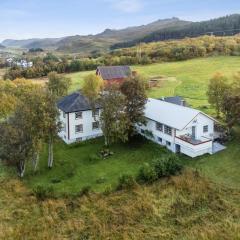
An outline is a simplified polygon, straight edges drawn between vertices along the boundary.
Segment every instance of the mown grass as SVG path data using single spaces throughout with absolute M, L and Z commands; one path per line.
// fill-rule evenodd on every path
M 99 194 L 92 194 L 83 197 L 70 198 L 48 199 L 44 201 L 38 201 L 24 185 L 15 179 L 0 179 L 1 186 L 0 191 L 0 239 L 8 240 L 12 239 L 19 240 L 26 239 L 30 240 L 37 239 L 76 239 L 85 240 L 96 239 L 100 240 L 111 239 L 130 239 L 134 240 L 145 239 L 154 240 L 168 239 L 177 240 L 181 239 L 188 240 L 240 239 L 240 191 L 232 190 L 218 186 L 199 176 L 198 172 L 186 171 L 182 175 L 163 180 L 150 186 L 137 186 L 132 190 L 111 193 L 107 195 Z
M 44 150 L 40 160 L 39 172 L 35 174 L 30 170 L 24 180 L 25 183 L 32 189 L 39 185 L 45 186 L 52 186 L 58 194 L 76 194 L 80 192 L 83 187 L 90 186 L 93 191 L 98 192 L 102 192 L 110 188 L 115 188 L 119 177 L 123 174 L 130 174 L 134 176 L 138 173 L 139 168 L 146 162 L 151 162 L 154 158 L 163 156 L 165 154 L 170 154 L 166 150 L 153 143 L 140 138 L 136 141 L 125 144 L 116 144 L 111 147 L 111 151 L 115 154 L 107 159 L 97 158 L 96 157 L 102 149 L 104 142 L 102 138 L 81 143 L 72 146 L 68 146 L 60 141 L 55 144 L 54 151 L 55 158 L 53 170 L 49 170 L 47 167 L 47 149 Z

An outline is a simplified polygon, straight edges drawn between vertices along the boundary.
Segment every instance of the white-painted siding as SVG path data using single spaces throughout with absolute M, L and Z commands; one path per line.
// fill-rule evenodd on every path
M 213 144 L 214 126 L 214 122 L 212 119 L 201 113 L 199 113 L 184 129 L 180 131 L 172 128 L 172 135 L 170 136 L 164 132 L 164 125 L 162 131 L 157 130 L 155 121 L 148 119 L 146 126 L 138 126 L 138 132 L 146 137 L 151 140 L 159 144 L 167 147 L 171 152 L 176 152 L 176 145 L 179 145 L 181 149 L 181 153 L 189 156 L 193 158 L 207 153 L 212 154 Z M 196 135 L 195 139 L 201 141 L 201 144 L 194 145 L 183 140 L 178 138 L 184 135 L 192 135 L 192 128 L 194 125 L 196 128 Z M 141 132 L 146 130 L 152 133 L 152 137 L 146 136 L 146 133 Z M 203 131 L 204 126 L 208 126 L 208 132 Z M 167 146 L 167 142 L 171 142 L 171 146 Z M 158 140 L 162 139 L 162 141 Z M 178 120 L 181 121 L 181 119 Z
M 83 111 L 82 114 L 82 118 L 76 120 L 75 113 L 66 113 L 64 119 L 64 114 L 60 109 L 60 122 L 61 120 L 63 127 L 65 123 L 66 125 L 66 131 L 62 130 L 59 134 L 60 137 L 68 144 L 70 144 L 78 141 L 82 141 L 102 136 L 102 132 L 101 128 L 97 129 L 93 129 L 93 122 L 100 121 L 99 116 L 98 116 L 94 118 L 92 115 L 92 111 Z M 76 133 L 75 129 L 77 125 L 81 125 L 82 123 L 83 128 L 83 132 Z

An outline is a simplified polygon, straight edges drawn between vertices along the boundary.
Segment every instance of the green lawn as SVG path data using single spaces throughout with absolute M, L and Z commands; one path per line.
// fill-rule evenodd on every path
M 202 174 L 206 176 L 210 179 L 216 182 L 231 188 L 236 188 L 240 189 L 240 137 L 236 137 L 234 140 L 227 144 L 227 149 L 221 152 L 217 153 L 213 155 L 206 155 L 195 159 L 191 159 L 184 157 L 183 158 L 184 163 L 188 166 L 192 167 L 199 170 Z M 240 135 L 240 131 L 238 131 L 238 136 Z
M 90 186 L 95 191 L 99 192 L 103 191 L 107 188 L 116 185 L 118 179 L 121 174 L 129 174 L 136 175 L 141 165 L 145 162 L 151 162 L 153 158 L 161 156 L 168 153 L 166 150 L 151 142 L 143 140 L 128 144 L 117 144 L 110 148 L 115 153 L 112 157 L 105 159 L 92 160 L 91 156 L 99 153 L 103 146 L 104 140 L 101 138 L 84 143 L 80 143 L 72 146 L 68 146 L 62 142 L 59 141 L 55 146 L 54 150 L 55 158 L 54 166 L 52 170 L 47 169 L 47 148 L 44 152 L 41 157 L 39 172 L 35 175 L 31 172 L 27 171 L 28 173 L 24 181 L 28 185 L 33 189 L 36 185 L 53 186 L 57 193 L 78 193 L 84 186 Z M 52 182 L 60 180 L 61 182 L 55 184 Z

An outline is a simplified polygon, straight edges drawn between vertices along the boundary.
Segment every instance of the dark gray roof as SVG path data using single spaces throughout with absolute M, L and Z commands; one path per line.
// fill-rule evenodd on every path
M 101 67 L 98 67 L 97 69 L 100 73 L 101 77 L 105 80 L 117 79 L 128 78 L 130 75 L 131 77 L 131 70 L 129 66 L 105 66 Z
M 184 100 L 185 99 L 179 96 L 175 96 L 173 97 L 163 97 L 158 100 L 160 100 L 170 103 L 178 105 L 182 105 L 181 106 L 183 105 L 186 106 L 186 101 Z
M 87 97 L 86 97 L 80 92 L 76 92 L 64 97 L 61 99 L 60 100 L 57 105 L 59 109 L 60 109 L 66 113 L 91 110 L 92 108 L 90 102 Z M 100 106 L 97 102 L 95 107 L 98 109 Z

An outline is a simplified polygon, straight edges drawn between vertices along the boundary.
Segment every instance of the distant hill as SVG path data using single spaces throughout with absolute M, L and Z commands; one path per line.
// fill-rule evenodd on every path
M 32 38 L 34 39 L 19 40 L 7 39 L 2 42 L 2 46 L 3 45 L 6 47 L 26 48 L 30 49 L 31 48 L 44 48 L 55 47 L 57 42 L 63 39 L 61 38 L 47 38 L 43 39 L 37 38 Z
M 36 39 L 38 38 L 22 40 L 16 40 L 8 39 L 2 42 L 3 45 L 8 47 L 31 48 L 54 48 L 59 51 L 63 52 L 74 53 L 78 53 L 82 52 L 88 54 L 92 52 L 98 52 L 105 51 L 109 49 L 111 45 L 124 41 L 131 41 L 137 38 L 140 38 L 155 31 L 163 29 L 170 27 L 179 27 L 184 26 L 190 24 L 190 22 L 184 21 L 177 18 L 172 18 L 170 19 L 159 20 L 149 24 L 135 27 L 129 27 L 124 29 L 118 30 L 107 29 L 103 32 L 99 34 L 95 35 L 82 36 L 78 35 L 61 38 Z
M 0 45 L 0 49 L 4 49 L 5 48 L 1 43 Z
M 187 37 L 197 37 L 205 34 L 207 35 L 226 36 L 230 36 L 236 34 L 240 32 L 240 14 L 235 14 L 223 17 L 206 21 L 198 22 L 194 22 L 180 26 L 171 26 L 151 33 L 141 38 L 136 39 L 131 41 L 127 41 L 113 45 L 111 48 L 113 49 L 126 47 L 130 47 L 142 42 L 148 43 L 149 42 L 160 41 L 174 39 L 181 39 Z
M 88 52 L 88 53 L 96 51 L 105 51 L 109 49 L 111 45 L 123 41 L 128 41 L 133 40 L 137 38 L 142 37 L 157 30 L 175 26 L 176 27 L 184 26 L 190 24 L 190 22 L 184 21 L 177 18 L 170 18 L 172 19 L 159 20 L 155 22 L 145 25 L 135 27 L 131 27 L 119 30 L 106 29 L 105 31 L 97 35 L 81 36 L 66 37 L 57 44 L 58 46 L 57 50 L 67 52 Z

